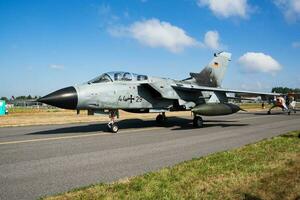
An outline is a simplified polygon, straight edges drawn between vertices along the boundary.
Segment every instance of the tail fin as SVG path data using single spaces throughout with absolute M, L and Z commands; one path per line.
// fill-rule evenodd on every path
M 225 52 L 219 52 L 221 53 L 216 53 L 215 52 L 214 57 L 210 63 L 199 73 L 190 73 L 191 77 L 193 77 L 199 85 L 203 86 L 216 87 L 220 87 L 226 71 L 228 64 L 231 59 L 231 53 Z

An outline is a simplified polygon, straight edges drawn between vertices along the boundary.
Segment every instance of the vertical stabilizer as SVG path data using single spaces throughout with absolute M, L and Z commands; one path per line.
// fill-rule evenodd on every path
M 210 63 L 199 73 L 190 73 L 191 77 L 193 77 L 199 85 L 203 86 L 216 87 L 220 87 L 227 69 L 228 64 L 231 59 L 231 53 L 225 52 L 219 52 L 221 53 L 216 53 L 215 52 L 214 57 Z

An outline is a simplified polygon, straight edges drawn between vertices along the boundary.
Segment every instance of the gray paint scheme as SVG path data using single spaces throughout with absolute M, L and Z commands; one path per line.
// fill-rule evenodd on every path
M 160 113 L 155 120 L 162 125 L 166 119 L 165 112 L 170 111 L 182 111 L 191 110 L 194 115 L 193 123 L 196 128 L 203 127 L 203 120 L 199 115 L 212 116 L 232 114 L 241 110 L 238 106 L 228 103 L 227 93 L 233 93 L 262 96 L 262 97 L 280 95 L 273 93 L 263 93 L 257 92 L 226 89 L 220 87 L 228 65 L 231 58 L 231 53 L 223 52 L 215 54 L 210 63 L 199 73 L 191 73 L 189 78 L 182 80 L 178 80 L 134 74 L 127 72 L 111 72 L 105 73 L 86 83 L 72 87 L 64 88 L 41 98 L 39 101 L 45 103 L 56 106 L 69 109 L 88 110 L 88 114 L 99 113 L 108 113 L 110 119 L 107 129 L 115 133 L 120 129 L 115 122 L 115 117 L 119 117 L 118 110 L 122 109 L 129 112 L 138 113 L 156 112 Z
M 77 109 L 88 109 L 92 110 L 111 109 L 123 109 L 135 111 L 150 109 L 155 109 L 159 110 L 163 109 L 167 111 L 178 110 L 188 110 L 198 105 L 206 103 L 225 103 L 228 101 L 226 93 L 236 93 L 274 96 L 279 94 L 232 90 L 220 88 L 223 79 L 229 62 L 231 58 L 231 54 L 226 52 L 222 52 L 215 55 L 211 62 L 199 73 L 192 73 L 190 78 L 183 80 L 177 80 L 155 77 L 148 77 L 148 79 L 139 81 L 135 77 L 130 81 L 120 80 L 120 79 L 109 82 L 92 83 L 75 86 L 78 96 L 78 102 Z M 119 75 L 112 73 L 107 73 L 118 78 Z M 213 97 L 209 100 L 208 100 L 211 96 Z

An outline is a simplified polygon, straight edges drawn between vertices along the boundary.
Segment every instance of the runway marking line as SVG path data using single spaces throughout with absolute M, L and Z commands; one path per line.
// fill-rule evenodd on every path
M 111 135 L 114 133 L 110 133 L 100 132 L 102 133 L 86 134 L 85 135 L 83 134 L 79 135 L 67 136 L 56 137 L 46 138 L 33 139 L 25 140 L 14 141 L 0 142 L 0 145 L 17 144 L 24 143 L 37 142 L 46 141 L 59 140 L 68 139 L 81 138 L 97 136 L 107 135 Z M 121 133 L 135 132 L 142 131 L 147 131 L 159 129 L 163 129 L 160 127 L 155 127 L 151 128 L 146 128 L 142 129 L 134 130 L 121 131 Z
M 24 140 L 14 141 L 0 142 L 0 145 L 17 144 L 35 142 L 50 141 L 55 140 L 72 139 L 77 138 L 81 138 L 106 135 L 111 135 L 114 133 L 109 133 L 102 132 L 98 133 L 90 134 L 85 134 L 69 136 L 54 137 L 48 138 L 44 138 L 34 139 Z M 133 130 L 129 130 L 121 131 L 121 133 L 135 132 L 144 131 L 156 130 L 163 129 L 163 127 L 153 127 L 151 128 L 137 129 Z M 256 117 L 240 118 L 232 118 L 228 120 L 237 120 L 241 121 L 246 120 L 258 118 L 263 118 L 268 116 L 260 116 Z

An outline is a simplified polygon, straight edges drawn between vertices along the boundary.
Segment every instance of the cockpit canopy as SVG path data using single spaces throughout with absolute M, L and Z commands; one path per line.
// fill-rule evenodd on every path
M 87 82 L 90 84 L 95 83 L 111 82 L 118 81 L 141 81 L 148 80 L 148 77 L 145 75 L 141 75 L 133 73 L 127 72 L 107 72 Z

